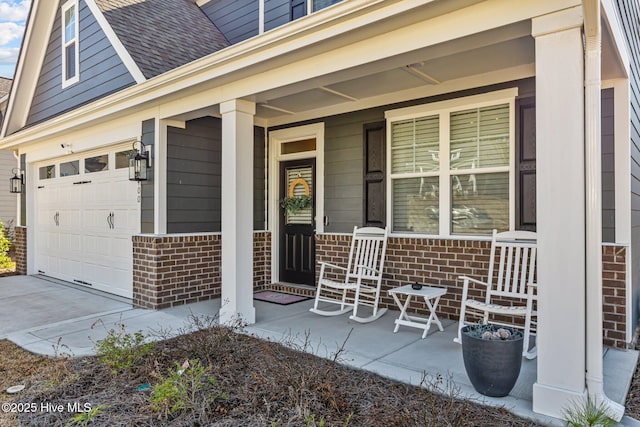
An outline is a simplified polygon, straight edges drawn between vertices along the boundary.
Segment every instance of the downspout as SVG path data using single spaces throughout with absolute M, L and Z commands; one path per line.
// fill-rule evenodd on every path
M 610 417 L 616 421 L 621 421 L 625 408 L 605 395 L 603 385 L 603 354 L 602 333 L 603 329 L 602 262 L 601 176 L 601 35 L 600 0 L 583 0 L 584 18 L 585 66 L 585 130 L 586 236 L 586 381 L 588 395 L 594 403 L 602 406 Z

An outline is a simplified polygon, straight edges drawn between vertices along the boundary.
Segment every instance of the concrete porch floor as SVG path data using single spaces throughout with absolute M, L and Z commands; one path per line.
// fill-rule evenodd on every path
M 421 330 L 402 326 L 397 333 L 393 334 L 394 322 L 400 312 L 390 311 L 375 322 L 362 324 L 349 320 L 347 316 L 323 317 L 308 312 L 313 300 L 309 300 L 285 306 L 255 300 L 256 324 L 246 327 L 246 332 L 275 341 L 301 346 L 306 342 L 308 350 L 322 357 L 329 357 L 343 346 L 344 350 L 340 359 L 345 364 L 414 385 L 419 384 L 424 374 L 432 377 L 438 374 L 450 379 L 459 389 L 461 396 L 485 404 L 503 406 L 518 415 L 546 425 L 565 425 L 560 420 L 533 413 L 531 408 L 532 386 L 536 379 L 536 361 L 523 360 L 520 377 L 510 395 L 503 398 L 489 398 L 475 392 L 465 373 L 460 346 L 452 341 L 457 329 L 454 321 L 443 320 L 444 332 L 439 332 L 434 324 L 425 339 L 421 339 Z M 77 356 L 92 354 L 94 343 L 104 337 L 115 324 L 122 323 L 130 333 L 141 330 L 147 334 L 177 330 L 186 326 L 191 315 L 215 316 L 220 308 L 220 299 L 157 311 L 134 308 L 124 299 L 58 282 L 30 276 L 0 277 L 0 339 L 6 338 L 34 353 L 53 355 L 56 351 Z M 604 353 L 604 382 L 606 395 L 623 404 L 638 360 L 638 352 L 606 349 Z M 625 418 L 622 425 L 640 425 L 633 419 Z

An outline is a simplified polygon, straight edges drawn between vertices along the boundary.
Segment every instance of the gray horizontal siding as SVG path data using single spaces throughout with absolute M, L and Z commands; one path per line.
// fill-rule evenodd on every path
M 253 171 L 254 175 L 254 198 L 253 202 L 254 218 L 254 230 L 266 230 L 266 203 L 265 205 L 267 186 L 267 182 L 265 173 L 266 169 L 265 163 L 266 159 L 265 136 L 265 128 L 255 126 L 254 129 L 254 167 Z
M 167 149 L 167 232 L 172 233 L 221 231 L 221 119 L 206 117 L 186 122 L 185 129 L 169 127 Z
M 17 161 L 12 151 L 8 150 L 0 150 L 0 169 L 1 175 L 4 179 L 0 183 L 0 220 L 6 225 L 12 220 L 15 224 L 18 196 L 9 192 L 9 178 L 13 176 L 12 169 L 17 167 Z
M 290 0 L 265 0 L 264 5 L 264 21 L 265 31 L 267 31 L 285 24 L 290 21 Z
M 80 0 L 79 5 L 79 27 L 80 31 L 79 40 L 80 81 L 62 90 L 61 21 L 60 10 L 58 10 L 50 37 L 43 64 L 27 121 L 27 125 L 34 124 L 68 111 L 134 84 L 135 81 L 119 57 L 84 1 Z
M 154 172 L 153 165 L 156 163 L 152 162 L 152 167 L 148 169 L 149 180 L 141 183 L 141 233 L 154 233 L 154 185 L 153 176 Z M 141 137 L 143 143 L 153 149 L 155 138 L 155 119 L 150 119 L 142 122 Z
M 206 232 L 216 232 L 221 230 L 221 122 L 220 118 L 206 117 L 186 122 L 185 129 L 168 127 L 167 158 L 167 233 Z M 253 173 L 254 229 L 262 231 L 265 227 L 265 167 L 264 128 L 254 127 L 254 168 L 247 170 Z
M 223 34 L 230 43 L 234 44 L 249 38 L 258 34 L 259 30 L 259 8 L 258 1 L 254 0 L 222 0 L 220 1 L 212 1 L 202 6 L 202 10 Z
M 602 106 L 601 111 L 602 119 L 601 132 L 602 136 L 601 139 L 602 143 L 601 147 L 602 153 L 601 163 L 602 183 L 602 238 L 603 242 L 615 242 L 615 145 L 614 136 L 614 93 L 613 89 L 606 89 L 602 91 Z
M 324 230 L 328 232 L 351 232 L 355 225 L 361 226 L 363 222 L 363 213 L 364 145 L 363 128 L 364 124 L 384 120 L 384 110 L 377 108 L 325 119 L 325 211 L 329 224 Z

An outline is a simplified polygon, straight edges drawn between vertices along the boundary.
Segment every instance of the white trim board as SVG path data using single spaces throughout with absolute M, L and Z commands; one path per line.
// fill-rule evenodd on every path
M 268 133 L 269 145 L 269 166 L 268 195 L 268 229 L 271 233 L 271 282 L 277 282 L 279 277 L 279 208 L 278 191 L 280 183 L 280 171 L 279 164 L 283 161 L 312 158 L 316 158 L 316 169 L 315 174 L 316 178 L 315 193 L 316 214 L 315 219 L 315 233 L 320 234 L 324 232 L 324 141 L 325 126 L 323 121 L 318 123 L 273 131 Z M 316 150 L 306 152 L 284 155 L 280 155 L 280 145 L 283 143 L 310 138 L 316 138 Z

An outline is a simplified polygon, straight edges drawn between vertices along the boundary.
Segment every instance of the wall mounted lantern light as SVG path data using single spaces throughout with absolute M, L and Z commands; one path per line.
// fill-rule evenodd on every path
M 22 193 L 23 191 L 24 179 L 22 171 L 17 168 L 13 168 L 11 172 L 15 175 L 9 179 L 10 183 L 10 193 Z
M 150 151 L 151 147 L 147 147 L 140 141 L 133 142 L 133 150 L 136 152 L 129 157 L 129 180 L 134 181 L 148 181 L 148 169 L 151 165 Z M 136 144 L 139 144 L 139 149 L 136 149 Z

